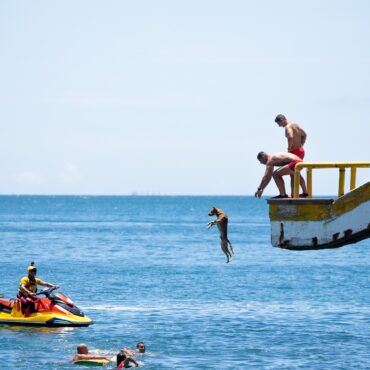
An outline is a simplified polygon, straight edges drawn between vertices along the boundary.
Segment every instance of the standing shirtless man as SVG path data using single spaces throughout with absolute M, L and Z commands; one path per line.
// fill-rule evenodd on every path
M 287 139 L 288 143 L 288 152 L 296 155 L 303 160 L 305 155 L 305 152 L 303 147 L 306 141 L 307 135 L 305 131 L 296 123 L 290 121 L 282 114 L 276 115 L 275 121 L 279 127 L 285 128 L 285 135 Z M 302 188 L 303 192 L 300 197 L 307 197 L 308 195 L 303 185 L 304 181 L 301 175 L 300 180 L 300 184 Z M 293 196 L 294 175 L 291 175 L 291 191 Z

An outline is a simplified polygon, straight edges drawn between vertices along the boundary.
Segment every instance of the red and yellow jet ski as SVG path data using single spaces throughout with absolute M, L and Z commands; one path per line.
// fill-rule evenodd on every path
M 6 299 L 0 298 L 0 324 L 16 325 L 60 327 L 69 326 L 73 326 L 77 327 L 88 326 L 94 322 L 80 310 L 69 297 L 60 292 L 53 294 L 51 292 L 57 288 L 53 287 L 39 292 L 34 300 L 36 312 L 30 313 L 27 318 L 22 310 L 22 305 L 20 299 Z

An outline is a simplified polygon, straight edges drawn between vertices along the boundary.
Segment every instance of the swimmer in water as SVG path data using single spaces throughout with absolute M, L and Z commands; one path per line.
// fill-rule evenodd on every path
M 79 344 L 77 347 L 76 351 L 77 353 L 68 361 L 73 362 L 81 360 L 106 360 L 110 361 L 111 359 L 105 356 L 93 355 L 89 354 L 88 352 L 88 348 L 86 344 Z
M 139 366 L 138 362 L 133 359 L 134 358 L 129 357 L 125 351 L 121 350 L 117 355 L 117 368 L 119 369 L 132 367 L 131 364 L 132 364 L 136 367 L 137 367 Z
M 136 346 L 136 349 L 134 350 L 129 349 L 125 348 L 121 349 L 121 352 L 125 352 L 128 356 L 130 356 L 138 354 L 144 354 L 146 350 L 145 343 L 143 342 L 138 342 Z
M 139 366 L 139 363 L 129 356 L 131 356 L 140 354 L 144 354 L 146 350 L 145 343 L 143 342 L 138 342 L 135 350 L 133 350 L 126 348 L 121 349 L 121 350 L 117 355 L 117 366 L 118 368 L 122 368 L 131 367 L 130 363 L 133 363 L 136 367 Z

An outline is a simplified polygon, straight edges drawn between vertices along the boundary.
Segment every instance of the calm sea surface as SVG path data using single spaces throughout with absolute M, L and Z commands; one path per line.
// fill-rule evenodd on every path
M 0 242 L 1 254 L 0 275 L 1 281 L 0 292 L 6 297 L 14 297 L 21 277 L 32 259 L 37 262 L 38 276 L 46 281 L 61 284 L 60 290 L 70 296 L 96 323 L 88 328 L 41 329 L 0 326 L 0 369 L 73 369 L 77 366 L 67 363 L 77 344 L 86 342 L 94 353 L 113 354 L 123 346 L 133 348 L 138 341 L 144 341 L 150 354 L 139 359 L 147 369 L 370 369 L 370 239 L 335 250 L 298 252 L 286 251 L 271 247 L 267 202 L 249 197 L 102 197 L 2 196 L 0 200 Z M 235 249 L 234 261 L 229 265 L 220 249 L 217 228 L 206 230 L 205 225 L 211 219 L 207 214 L 212 205 L 224 209 L 229 215 L 229 237 Z

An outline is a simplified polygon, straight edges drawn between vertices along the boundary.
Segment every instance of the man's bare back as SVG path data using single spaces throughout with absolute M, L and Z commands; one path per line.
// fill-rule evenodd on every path
M 304 144 L 306 140 L 306 136 L 307 136 L 304 130 L 296 123 L 288 122 L 288 123 L 285 128 L 285 135 L 288 141 L 288 151 L 292 151 L 299 148 L 303 147 Z
M 301 159 L 296 155 L 291 153 L 283 152 L 279 152 L 269 156 L 267 161 L 266 166 L 283 166 L 289 164 L 290 162 L 297 161 L 301 161 Z

